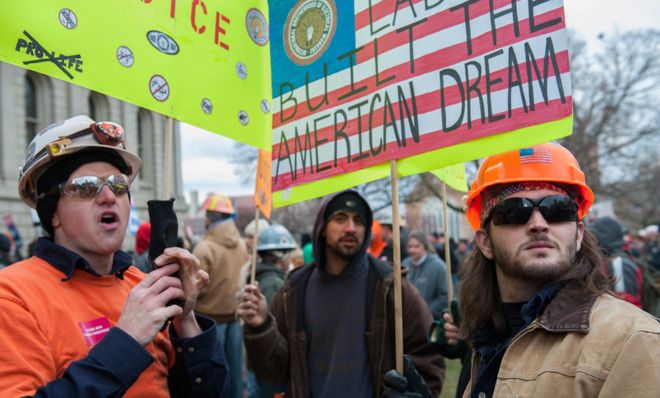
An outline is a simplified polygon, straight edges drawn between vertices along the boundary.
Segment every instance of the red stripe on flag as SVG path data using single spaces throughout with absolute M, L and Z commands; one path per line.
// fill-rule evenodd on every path
M 297 179 L 293 180 L 290 172 L 282 172 L 276 180 L 273 176 L 272 191 L 281 191 L 290 186 L 295 186 L 331 177 L 378 164 L 394 159 L 406 158 L 420 153 L 419 148 L 423 147 L 425 152 L 481 138 L 538 124 L 550 122 L 572 114 L 572 98 L 567 96 L 567 103 L 563 104 L 560 100 L 551 101 L 548 105 L 541 104 L 536 112 L 526 113 L 520 108 L 513 111 L 512 117 L 504 122 L 488 123 L 475 122 L 469 130 L 466 123 L 462 124 L 459 128 L 447 134 L 441 130 L 426 134 L 420 137 L 420 143 L 414 143 L 410 137 L 407 141 L 405 147 L 400 148 L 393 142 L 388 143 L 386 153 L 375 157 L 370 157 L 354 162 L 349 161 L 346 157 L 337 160 L 337 167 L 334 166 L 334 160 L 326 161 L 318 165 L 318 168 L 331 167 L 319 173 L 311 173 L 310 164 L 315 166 L 311 159 L 307 159 L 308 164 L 305 170 L 298 169 Z M 277 152 L 273 150 L 273 173 L 277 168 L 278 156 Z M 288 163 L 285 159 L 283 162 Z
M 372 128 L 382 126 L 383 120 L 383 107 L 378 107 L 371 115 L 363 109 L 359 124 L 356 117 L 348 120 L 345 132 L 348 136 L 352 136 L 358 133 L 357 129 L 358 125 L 362 126 L 363 132 L 369 125 L 369 118 L 372 118 Z M 440 108 L 440 91 L 436 90 L 416 97 L 417 105 L 417 114 L 423 114 Z M 461 102 L 461 96 L 458 86 L 454 86 L 445 88 L 445 106 L 450 106 Z M 333 139 L 334 135 L 334 126 L 332 125 L 319 129 L 315 134 L 321 142 L 324 139 Z M 569 71 L 568 56 L 567 50 L 557 54 L 557 58 L 561 74 Z M 501 78 L 504 82 L 508 81 L 508 68 L 504 68 L 491 74 L 491 82 Z M 486 92 L 486 82 L 482 75 L 481 81 L 474 90 L 479 89 L 482 94 Z M 545 68 L 545 62 L 541 59 L 535 63 L 541 71 Z M 295 137 L 287 140 L 289 149 L 295 148 Z M 279 151 L 282 144 L 279 142 L 272 145 L 272 151 L 275 152 Z M 528 81 L 527 75 L 524 72 L 521 76 L 521 84 L 525 85 Z M 305 135 L 304 126 L 298 126 L 299 130 L 299 135 Z M 392 102 L 392 109 L 398 109 L 399 101 Z M 288 128 L 288 132 L 292 133 L 294 125 L 285 125 L 284 128 Z M 526 69 L 527 63 L 521 63 L 518 67 L 522 70 Z M 411 99 L 407 99 L 407 103 L 408 109 L 412 109 Z M 547 77 L 555 76 L 551 68 Z M 466 85 L 473 84 L 475 80 L 471 80 L 468 84 L 464 82 Z M 517 91 L 515 88 L 512 95 L 517 95 Z M 543 101 L 542 97 L 535 100 Z M 278 139 L 281 132 L 277 132 Z M 313 129 L 313 124 L 310 129 Z
M 380 78 L 383 79 L 394 74 L 395 78 L 387 83 L 390 85 L 437 70 L 440 70 L 447 66 L 455 64 L 461 61 L 466 61 L 464 53 L 464 42 L 450 47 L 444 48 L 416 59 L 415 64 L 415 73 L 410 75 L 408 62 L 380 72 Z M 328 93 L 328 105 L 324 105 L 312 111 L 304 103 L 304 97 L 299 101 L 295 116 L 282 123 L 280 119 L 281 111 L 273 114 L 272 128 L 278 128 L 284 124 L 288 124 L 312 114 L 322 112 L 355 100 L 355 95 L 339 101 L 339 97 L 350 91 L 350 86 L 345 86 Z M 534 37 L 547 35 L 550 31 L 538 32 L 525 36 L 515 37 L 512 25 L 508 25 L 497 30 L 497 34 L 500 39 L 499 46 L 507 46 Z M 473 59 L 493 49 L 491 37 L 489 33 L 473 39 Z M 355 83 L 355 87 L 367 86 L 367 90 L 361 92 L 361 97 L 371 94 L 382 88 L 376 86 L 376 76 L 372 75 L 368 78 Z M 310 99 L 310 104 L 319 104 L 323 98 L 323 94 Z M 563 29 L 564 24 L 558 24 L 553 31 Z M 284 117 L 288 116 L 287 111 L 291 111 L 292 106 L 284 109 Z

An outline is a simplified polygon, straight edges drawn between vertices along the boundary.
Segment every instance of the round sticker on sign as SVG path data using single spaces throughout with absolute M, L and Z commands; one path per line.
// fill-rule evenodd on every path
M 60 22 L 65 28 L 70 29 L 76 29 L 78 22 L 76 14 L 70 9 L 64 8 L 59 11 L 58 17 Z
M 266 21 L 265 17 L 259 9 L 253 8 L 248 11 L 246 18 L 246 27 L 249 35 L 255 44 L 262 46 L 266 45 L 269 39 L 269 32 L 268 25 Z
M 170 93 L 170 89 L 168 84 L 164 77 L 159 75 L 155 75 L 150 78 L 149 86 L 151 94 L 155 99 L 162 102 L 168 99 Z
M 260 107 L 263 113 L 267 114 L 270 113 L 270 104 L 268 100 L 266 99 L 262 99 L 260 102 Z
M 238 118 L 240 123 L 245 126 L 249 123 L 249 118 L 246 112 L 242 110 L 238 112 Z
M 124 46 L 121 46 L 117 48 L 116 57 L 118 61 L 122 66 L 127 67 L 131 67 L 134 63 L 134 56 L 132 51 L 128 47 Z
M 213 105 L 209 98 L 204 98 L 203 100 L 202 98 L 201 107 L 202 109 L 205 114 L 209 115 L 211 114 L 213 110 Z
M 241 62 L 238 62 L 236 65 L 236 72 L 239 78 L 243 80 L 246 79 L 247 75 L 247 68 L 245 64 Z

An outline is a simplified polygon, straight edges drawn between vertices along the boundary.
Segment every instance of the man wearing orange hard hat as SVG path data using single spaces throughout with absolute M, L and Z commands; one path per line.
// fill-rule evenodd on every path
M 199 296 L 195 310 L 212 318 L 216 321 L 218 343 L 223 347 L 229 368 L 229 392 L 228 397 L 235 398 L 242 397 L 242 330 L 236 314 L 240 284 L 240 274 L 241 268 L 248 260 L 248 253 L 244 242 L 234 222 L 235 211 L 231 200 L 223 194 L 210 194 L 202 206 L 205 211 L 205 224 L 207 231 L 203 239 L 195 246 L 193 253 L 200 261 L 202 269 L 209 273 L 209 283 L 205 290 Z
M 472 357 L 465 362 L 457 395 L 464 397 L 532 396 L 537 397 L 656 396 L 660 388 L 660 325 L 656 319 L 612 294 L 608 279 L 601 271 L 602 258 L 595 237 L 586 230 L 583 220 L 595 198 L 576 159 L 567 149 L 556 143 L 547 143 L 487 157 L 483 162 L 467 196 L 467 217 L 475 232 L 476 249 L 466 261 L 461 279 L 460 312 L 455 309 L 433 325 L 429 334 L 431 342 L 449 356 L 461 357 L 459 341 L 468 341 Z

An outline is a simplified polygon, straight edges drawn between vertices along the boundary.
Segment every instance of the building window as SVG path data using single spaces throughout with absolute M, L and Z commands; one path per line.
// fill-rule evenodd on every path
M 154 147 L 154 125 L 153 116 L 151 112 L 145 109 L 140 109 L 138 112 L 137 128 L 138 132 L 138 144 L 137 151 L 143 162 L 140 175 L 141 180 L 151 182 L 155 179 Z
M 50 78 L 35 72 L 30 71 L 26 71 L 23 78 L 24 114 L 26 147 L 40 130 L 53 123 L 53 90 Z
M 107 97 L 99 93 L 91 91 L 88 97 L 88 108 L 89 116 L 96 121 L 105 121 L 109 120 L 109 103 Z
M 25 114 L 25 123 L 27 142 L 31 141 L 37 133 L 39 124 L 39 120 L 37 96 L 37 86 L 31 76 L 27 75 L 24 80 Z

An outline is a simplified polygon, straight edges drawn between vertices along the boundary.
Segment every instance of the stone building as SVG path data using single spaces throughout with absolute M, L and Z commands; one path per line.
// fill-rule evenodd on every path
M 133 203 L 141 220 L 148 220 L 146 201 L 164 197 L 162 190 L 163 185 L 164 135 L 165 117 L 161 115 L 88 89 L 5 63 L 0 62 L 0 217 L 9 214 L 13 217 L 25 243 L 30 242 L 36 235 L 29 208 L 20 200 L 18 193 L 18 168 L 23 164 L 25 149 L 35 134 L 53 122 L 84 113 L 97 121 L 108 120 L 121 124 L 125 129 L 127 147 L 139 154 L 143 161 L 141 172 L 132 185 L 131 192 Z M 187 210 L 183 194 L 179 124 L 174 122 L 173 152 L 170 182 L 170 196 L 176 197 L 175 207 L 181 221 Z M 128 233 L 124 246 L 125 250 L 133 249 L 133 237 Z M 6 231 L 3 223 L 0 231 Z

